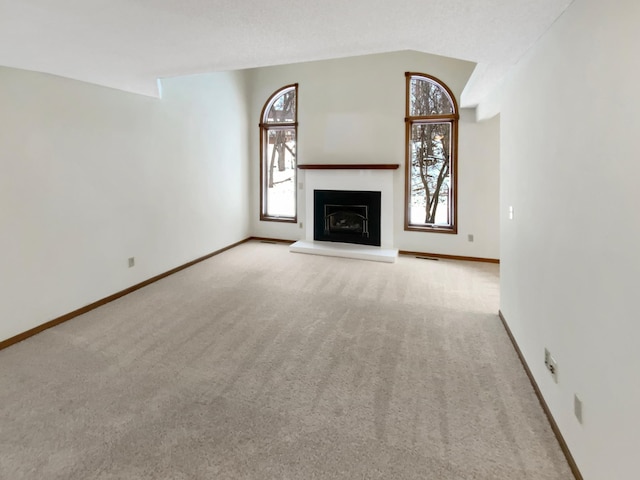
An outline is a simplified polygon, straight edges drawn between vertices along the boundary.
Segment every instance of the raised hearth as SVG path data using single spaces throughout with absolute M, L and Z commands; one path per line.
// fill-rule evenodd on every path
M 389 263 L 393 263 L 397 260 L 398 253 L 398 249 L 388 249 L 377 247 L 364 245 L 329 242 L 320 242 L 301 240 L 291 245 L 288 249 L 292 252 L 328 256 L 366 260 Z

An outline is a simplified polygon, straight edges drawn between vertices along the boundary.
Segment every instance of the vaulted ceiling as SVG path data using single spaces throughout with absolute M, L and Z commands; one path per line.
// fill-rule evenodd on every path
M 403 50 L 413 50 L 475 62 L 477 66 L 462 95 L 462 106 L 474 106 L 481 101 L 574 0 L 245 0 L 0 0 L 0 65 L 49 73 L 147 95 L 157 95 L 157 78 L 213 71 L 222 71 Z

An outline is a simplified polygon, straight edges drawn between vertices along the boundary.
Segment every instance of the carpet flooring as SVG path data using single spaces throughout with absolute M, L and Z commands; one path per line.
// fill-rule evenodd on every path
M 0 352 L 0 478 L 13 480 L 126 479 L 291 479 L 568 480 L 573 478 L 542 410 L 497 315 L 499 296 L 498 265 L 445 260 L 433 261 L 401 256 L 395 264 L 289 253 L 287 245 L 250 241 Z

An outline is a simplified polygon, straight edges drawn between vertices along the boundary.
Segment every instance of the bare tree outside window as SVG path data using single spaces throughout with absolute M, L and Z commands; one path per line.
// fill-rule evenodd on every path
M 275 92 L 266 103 L 263 109 L 260 126 L 261 134 L 261 220 L 285 221 L 296 222 L 296 184 L 297 164 L 296 160 L 297 126 L 297 85 L 289 85 Z
M 449 217 L 450 167 L 450 124 L 419 124 L 412 127 L 411 175 L 412 217 L 415 223 L 434 224 L 447 224 Z
M 455 162 L 457 122 L 458 117 L 456 104 L 452 94 L 446 86 L 434 78 L 423 74 L 411 74 L 407 73 L 407 161 L 406 177 L 407 191 L 405 228 L 409 230 L 437 231 L 451 233 L 456 233 L 455 217 Z

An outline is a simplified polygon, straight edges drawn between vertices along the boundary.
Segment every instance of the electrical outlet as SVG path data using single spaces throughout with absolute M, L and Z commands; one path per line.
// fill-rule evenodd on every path
M 557 374 L 558 368 L 556 360 L 552 357 L 548 349 L 545 348 L 544 352 L 545 354 L 544 359 L 545 365 L 551 374 L 553 378 L 556 383 L 558 382 Z
M 545 347 L 544 354 L 544 360 L 545 366 L 548 366 L 549 362 L 550 354 L 549 350 L 546 348 Z
M 473 242 L 474 240 L 474 235 L 472 234 L 468 234 L 468 240 L 469 242 Z
M 583 407 L 581 399 L 576 395 L 574 393 L 574 413 L 578 421 L 582 424 L 583 422 Z
M 135 266 L 135 259 L 134 257 L 130 257 L 129 259 L 128 257 L 128 267 L 130 268 Z
M 303 222 L 301 222 L 303 221 L 299 222 L 299 228 L 302 229 L 303 227 Z
M 509 206 L 509 219 L 512 220 L 514 216 L 514 210 L 513 206 Z

